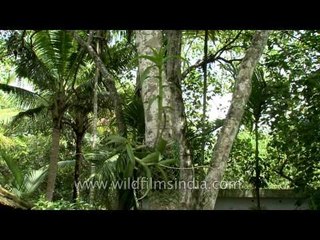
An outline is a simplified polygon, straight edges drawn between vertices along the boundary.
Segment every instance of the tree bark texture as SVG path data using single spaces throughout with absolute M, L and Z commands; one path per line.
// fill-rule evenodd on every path
M 154 56 L 152 49 L 158 52 L 161 50 L 162 42 L 162 31 L 158 30 L 142 30 L 140 31 L 136 31 L 136 41 L 138 53 L 140 57 L 139 60 L 139 70 L 141 90 L 141 95 L 143 103 L 145 116 L 145 145 L 151 148 L 153 148 L 159 139 L 160 135 L 163 139 L 167 140 L 171 139 L 173 133 L 172 126 L 171 111 L 172 113 L 171 102 L 171 92 L 169 88 L 169 85 L 165 76 L 164 68 L 164 64 L 161 64 L 161 69 L 154 65 L 156 64 L 143 56 Z
M 197 206 L 198 209 L 213 210 L 214 208 L 219 189 L 218 185 L 221 181 L 226 168 L 229 155 L 233 142 L 237 134 L 239 127 L 246 105 L 251 93 L 251 80 L 255 67 L 258 63 L 268 39 L 269 31 L 263 30 L 265 31 L 257 31 L 254 36 L 251 47 L 247 51 L 240 65 L 238 74 L 236 78 L 236 83 L 230 107 L 228 113 L 214 149 L 211 166 L 206 177 L 206 188 L 200 190 L 200 193 Z
M 186 132 L 187 128 L 185 111 L 184 104 L 182 96 L 181 81 L 181 50 L 182 32 L 179 30 L 166 30 L 167 44 L 167 51 L 166 74 L 166 78 L 168 83 L 170 87 L 171 95 L 172 118 L 173 134 L 173 139 L 177 142 L 179 146 L 180 168 L 180 176 L 179 180 L 187 182 L 193 180 L 193 175 L 192 162 L 189 145 L 186 138 Z M 181 209 L 188 209 L 191 205 L 192 189 L 184 188 L 180 190 L 180 199 Z
M 54 127 L 52 131 L 52 143 L 50 155 L 50 161 L 48 171 L 48 179 L 46 193 L 46 198 L 48 201 L 52 201 L 54 192 L 56 179 L 57 173 L 59 156 L 59 152 L 60 146 L 59 147 L 60 137 L 60 132 L 61 130 L 59 126 L 54 126 Z

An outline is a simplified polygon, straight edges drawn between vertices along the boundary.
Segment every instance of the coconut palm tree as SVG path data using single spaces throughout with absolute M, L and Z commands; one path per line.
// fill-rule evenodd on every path
M 51 147 L 46 196 L 47 200 L 52 201 L 54 191 L 57 172 L 57 166 L 59 150 L 59 144 L 62 126 L 63 116 L 71 104 L 71 98 L 75 93 L 75 89 L 80 85 L 83 78 L 79 78 L 83 73 L 88 72 L 92 69 L 92 64 L 85 59 L 86 54 L 78 45 L 77 43 L 67 31 L 59 30 L 50 31 L 46 30 L 44 31 L 25 31 L 20 35 L 12 35 L 17 40 L 10 42 L 17 44 L 10 47 L 15 50 L 14 51 L 16 57 L 15 61 L 16 67 L 16 72 L 19 77 L 26 78 L 33 84 L 35 92 L 38 91 L 45 95 L 46 108 L 50 111 L 52 134 L 52 143 Z

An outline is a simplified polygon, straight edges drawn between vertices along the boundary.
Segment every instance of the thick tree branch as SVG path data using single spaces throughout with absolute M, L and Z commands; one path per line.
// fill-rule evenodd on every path
M 270 31 L 257 31 L 253 39 L 251 47 L 247 51 L 245 56 L 239 67 L 239 72 L 236 79 L 236 84 L 230 108 L 227 115 L 215 146 L 210 169 L 206 178 L 206 188 L 200 191 L 198 206 L 196 206 L 200 209 L 213 210 L 214 208 L 219 189 L 219 184 L 221 181 L 226 168 L 227 162 L 233 143 L 238 131 L 243 114 L 251 93 L 251 80 L 255 67 L 259 61 L 268 38 Z

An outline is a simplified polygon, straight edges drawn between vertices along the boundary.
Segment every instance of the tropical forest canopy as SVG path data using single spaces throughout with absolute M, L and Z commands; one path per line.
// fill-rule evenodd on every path
M 254 31 L 246 30 L 139 30 L 135 31 L 97 30 L 68 31 L 64 30 L 7 30 L 0 33 L 0 185 L 18 197 L 32 204 L 34 209 L 140 209 L 144 200 L 155 198 L 161 204 L 171 204 L 173 209 L 213 209 L 220 188 L 194 188 L 184 187 L 167 189 L 152 185 L 157 181 L 173 185 L 177 183 L 195 181 L 208 184 L 227 182 L 238 182 L 241 189 L 253 189 L 258 197 L 260 189 L 293 189 L 306 195 L 312 209 L 318 209 L 320 205 L 320 44 L 320 32 L 311 30 Z M 136 181 L 143 185 L 137 188 L 123 187 L 131 181 Z

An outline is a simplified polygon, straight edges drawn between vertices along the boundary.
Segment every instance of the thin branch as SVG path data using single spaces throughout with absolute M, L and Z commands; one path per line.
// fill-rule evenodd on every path
M 216 123 L 217 124 L 206 131 L 204 133 L 206 135 L 210 134 L 218 129 L 223 126 L 223 121 L 225 120 L 220 121 L 222 122 Z M 202 133 L 200 133 L 196 135 L 189 138 L 188 139 L 189 141 L 193 139 L 201 137 L 204 134 Z
M 277 170 L 274 171 L 277 173 L 282 177 L 286 179 L 296 185 L 294 180 L 290 177 L 286 175 L 282 172 Z
M 311 45 L 307 42 L 298 37 L 297 37 L 292 34 L 288 32 L 290 31 L 283 31 L 284 33 L 290 37 L 291 37 L 299 41 L 309 47 L 317 51 L 319 51 L 319 49 L 317 49 L 313 46 Z
M 220 60 L 230 64 L 233 64 L 233 62 L 240 62 L 243 60 L 241 59 L 226 59 L 220 56 L 215 59 L 218 61 Z
M 285 165 L 286 167 L 286 164 L 288 160 L 287 158 L 281 165 L 279 169 L 274 171 L 279 174 L 282 177 L 286 179 L 295 185 L 296 185 L 295 180 L 290 177 L 284 174 L 286 173 L 283 172 Z M 280 155 L 278 154 L 279 155 L 278 157 L 280 160 Z
M 209 55 L 206 60 L 200 60 L 196 63 L 193 65 L 187 68 L 182 74 L 182 79 L 183 79 L 194 69 L 201 67 L 206 64 L 211 63 L 217 60 L 217 58 L 221 56 L 221 54 L 225 51 L 230 50 L 237 46 L 231 46 L 239 37 L 242 32 L 242 29 L 233 39 L 217 51 L 216 53 L 212 54 Z

